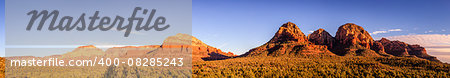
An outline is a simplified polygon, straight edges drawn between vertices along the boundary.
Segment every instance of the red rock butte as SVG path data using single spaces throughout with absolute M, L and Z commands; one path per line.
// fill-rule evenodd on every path
M 244 56 L 287 56 L 306 55 L 334 55 L 334 54 L 342 56 L 355 56 L 378 57 L 406 57 L 419 58 L 426 59 L 432 61 L 439 61 L 433 56 L 427 55 L 425 48 L 418 45 L 412 45 L 399 41 L 392 41 L 382 38 L 381 40 L 375 41 L 371 36 L 364 28 L 353 23 L 347 23 L 339 27 L 336 33 L 335 37 L 331 36 L 328 32 L 323 29 L 319 29 L 310 34 L 306 37 L 301 31 L 298 26 L 291 22 L 287 22 L 281 26 L 272 39 L 268 42 L 261 46 L 252 49 L 240 56 L 246 57 Z

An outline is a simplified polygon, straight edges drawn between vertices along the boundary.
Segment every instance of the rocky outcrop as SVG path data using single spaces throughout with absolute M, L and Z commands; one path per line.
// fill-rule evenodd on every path
M 333 52 L 339 55 L 348 55 L 367 56 L 379 56 L 379 54 L 371 49 L 371 45 L 372 46 L 374 41 L 373 39 L 368 32 L 363 29 L 362 27 L 352 23 L 348 23 L 339 27 L 338 31 L 336 33 L 336 43 L 332 50 Z
M 230 52 L 224 52 L 221 50 L 214 47 L 208 45 L 204 43 L 200 40 L 190 35 L 186 34 L 177 34 L 177 35 L 166 38 L 160 48 L 157 48 L 156 50 L 148 52 L 147 54 L 159 55 L 176 54 L 184 54 L 188 53 L 189 55 L 192 54 L 192 57 L 193 61 L 210 60 L 218 60 L 230 58 L 238 56 Z
M 370 46 L 374 41 L 373 39 L 368 32 L 363 29 L 362 27 L 352 23 L 348 23 L 339 27 L 338 31 L 336 33 L 336 39 L 339 44 L 346 45 L 360 45 L 366 48 L 370 48 Z
M 385 52 L 385 50 L 383 44 L 380 42 L 374 42 L 372 46 L 371 45 L 371 50 L 373 50 L 379 54 L 383 56 L 392 56 L 388 54 Z
M 306 37 L 303 33 L 295 24 L 291 22 L 286 22 L 288 23 L 283 24 L 275 34 L 273 38 L 268 42 L 256 48 L 254 48 L 250 50 L 241 56 L 290 56 L 309 55 L 335 55 L 326 49 L 328 48 L 324 45 L 315 45 L 309 42 Z
M 409 45 L 408 48 L 408 53 L 411 55 L 415 55 L 417 57 L 427 59 L 433 61 L 440 61 L 435 57 L 427 54 L 427 52 L 424 47 L 422 47 L 419 45 Z
M 61 56 L 64 58 L 85 58 L 89 57 L 102 56 L 106 53 L 104 51 L 99 48 L 96 47 L 92 45 L 87 45 L 89 46 L 81 46 L 75 49 L 71 52 L 66 53 Z
M 302 31 L 298 28 L 298 26 L 291 22 L 286 22 L 288 23 L 283 24 L 279 29 L 274 36 L 269 42 L 272 43 L 279 43 L 291 41 L 296 42 L 305 42 L 307 41 L 306 37 Z
M 328 33 L 328 32 L 323 29 L 322 30 L 321 28 L 317 30 L 312 33 L 313 34 L 308 35 L 308 40 L 313 43 L 317 45 L 325 45 L 329 48 L 332 48 L 334 43 L 335 43 L 335 38 Z
M 425 48 L 420 46 L 421 45 L 412 45 L 399 41 L 391 41 L 385 38 L 380 39 L 382 40 L 375 41 L 381 43 L 383 43 L 382 44 L 384 48 L 386 53 L 396 56 L 404 57 L 409 56 L 413 56 L 425 59 L 432 61 L 439 61 L 436 57 L 428 55 L 426 52 Z
M 392 55 L 397 56 L 409 56 L 407 48 L 408 46 L 409 45 L 403 42 L 397 41 L 391 41 L 384 38 L 380 39 L 382 40 L 376 41 L 382 43 L 384 47 L 385 52 Z
M 198 46 L 208 46 L 208 45 L 204 43 L 200 40 L 192 36 L 191 35 L 178 33 L 179 34 L 173 35 L 175 36 L 170 36 L 168 37 L 164 40 L 162 45 L 183 45 Z

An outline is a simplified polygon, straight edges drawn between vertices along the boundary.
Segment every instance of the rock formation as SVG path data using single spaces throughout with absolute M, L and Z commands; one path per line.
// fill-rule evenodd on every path
M 409 45 L 403 42 L 397 41 L 391 41 L 384 38 L 381 38 L 383 39 L 376 41 L 382 43 L 384 47 L 385 52 L 392 55 L 397 56 L 409 56 L 407 48 L 408 46 Z
M 367 56 L 379 56 L 379 54 L 369 48 L 373 45 L 374 40 L 373 39 L 368 32 L 363 29 L 362 27 L 352 23 L 348 23 L 339 27 L 338 31 L 336 33 L 336 42 L 335 46 L 337 46 L 338 47 L 333 47 L 332 51 L 337 54 L 340 55 L 348 55 Z
M 332 48 L 334 43 L 335 43 L 335 38 L 328 33 L 328 32 L 323 29 L 322 30 L 321 28 L 317 30 L 312 33 L 313 34 L 308 35 L 308 40 L 313 43 L 317 45 L 325 45 L 329 48 Z
M 298 26 L 291 22 L 286 22 L 288 23 L 283 24 L 279 29 L 274 36 L 269 42 L 272 43 L 277 43 L 290 41 L 297 42 L 305 42 L 307 41 L 306 37 L 302 31 L 298 28 Z
M 434 57 L 427 54 L 424 48 L 418 45 L 410 45 L 403 42 L 397 41 L 391 41 L 384 38 L 380 40 L 376 41 L 371 37 L 369 33 L 362 28 L 362 27 L 352 23 L 348 23 L 340 26 L 337 32 L 335 38 L 323 29 L 319 29 L 310 34 L 306 37 L 296 25 L 290 22 L 289 22 L 282 25 L 271 40 L 263 45 L 257 47 L 250 50 L 246 53 L 240 56 L 287 56 L 310 55 L 335 55 L 333 54 L 344 56 L 355 56 L 378 57 L 382 56 L 389 57 L 395 56 L 402 57 L 416 57 L 426 59 L 433 61 L 440 61 Z
M 61 56 L 64 58 L 83 58 L 87 57 L 102 56 L 106 53 L 102 51 L 104 50 L 102 50 L 92 45 L 87 45 L 89 46 L 81 46 L 75 49 L 71 52 L 66 53 Z
M 362 27 L 352 23 L 348 23 L 339 27 L 338 31 L 336 33 L 336 39 L 339 44 L 346 45 L 360 45 L 366 48 L 370 48 L 370 46 L 374 41 L 373 39 L 368 32 L 363 29 Z
M 409 56 L 413 56 L 425 59 L 432 61 L 439 61 L 436 57 L 428 55 L 426 52 L 425 48 L 420 46 L 421 45 L 412 45 L 399 41 L 391 41 L 385 38 L 380 39 L 382 40 L 375 41 L 382 44 L 386 53 L 396 56 L 404 57 Z
M 252 49 L 248 52 L 240 56 L 289 56 L 308 55 L 334 55 L 334 54 L 327 50 L 326 46 L 322 45 L 315 45 L 309 42 L 306 37 L 300 29 L 293 23 L 290 22 L 283 24 L 275 34 L 273 38 L 268 42 L 263 45 L 256 48 Z
M 380 42 L 374 42 L 372 46 L 369 48 L 371 49 L 379 54 L 383 56 L 393 56 L 388 54 L 385 52 L 385 50 L 383 44 Z
M 192 54 L 192 57 L 193 61 L 210 60 L 217 60 L 231 58 L 235 56 L 237 56 L 230 52 L 226 53 L 221 50 L 214 47 L 208 45 L 204 43 L 200 40 L 190 35 L 186 34 L 177 34 L 177 35 L 166 38 L 160 48 L 157 48 L 156 50 L 148 52 L 147 54 L 159 55 L 170 54 L 178 54 L 189 53 L 189 55 Z

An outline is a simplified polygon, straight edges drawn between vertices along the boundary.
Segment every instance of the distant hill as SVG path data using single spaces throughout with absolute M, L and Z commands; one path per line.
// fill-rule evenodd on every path
M 200 40 L 190 35 L 186 34 L 178 34 L 174 36 L 171 36 L 165 39 L 162 45 L 155 50 L 151 51 L 147 53 L 150 56 L 159 56 L 163 55 L 168 56 L 177 56 L 176 54 L 189 55 L 193 54 L 192 55 L 192 61 L 197 61 L 214 60 L 218 60 L 231 58 L 237 56 L 231 52 L 224 52 L 221 50 L 214 47 L 208 45 L 204 43 Z M 166 55 L 168 54 L 174 54 L 176 55 Z

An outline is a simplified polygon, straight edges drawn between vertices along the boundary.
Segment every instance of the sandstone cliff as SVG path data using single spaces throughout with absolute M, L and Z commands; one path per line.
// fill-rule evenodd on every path
M 334 55 L 334 54 L 327 50 L 327 47 L 323 45 L 315 45 L 309 42 L 306 37 L 301 31 L 298 27 L 298 26 L 291 22 L 286 22 L 288 23 L 283 24 L 275 34 L 273 38 L 268 42 L 263 45 L 256 48 L 251 49 L 250 51 L 240 56 L 290 56 L 309 55 Z
M 419 45 L 412 45 L 399 41 L 391 41 L 385 38 L 380 39 L 382 40 L 375 41 L 382 44 L 386 53 L 396 56 L 405 57 L 416 57 L 426 59 L 432 61 L 439 61 L 436 57 L 428 55 L 424 47 L 422 47 Z
M 373 39 L 368 32 L 363 29 L 362 27 L 352 23 L 348 23 L 339 27 L 338 31 L 336 33 L 336 43 L 332 50 L 333 52 L 339 55 L 346 55 L 355 56 L 353 55 L 360 56 L 379 56 L 379 54 L 369 48 L 373 45 L 374 40 Z
M 270 41 L 258 47 L 254 48 L 250 50 L 246 53 L 240 56 L 287 56 L 310 55 L 335 55 L 333 54 L 344 56 L 354 56 L 377 57 L 390 57 L 394 56 L 401 57 L 416 57 L 425 59 L 433 61 L 440 61 L 434 57 L 427 54 L 424 48 L 419 45 L 412 45 L 399 41 L 391 41 L 384 38 L 380 40 L 376 41 L 372 38 L 370 34 L 360 26 L 352 23 L 348 23 L 340 26 L 337 32 L 335 38 L 323 29 L 319 29 L 310 34 L 306 37 L 301 31 L 298 26 L 291 22 L 289 22 L 282 25 Z
M 208 45 L 204 43 L 200 40 L 190 35 L 186 34 L 177 34 L 177 35 L 166 38 L 161 46 L 155 50 L 148 52 L 147 54 L 151 55 L 164 56 L 174 55 L 176 56 L 182 54 L 187 54 L 191 55 L 192 53 L 192 61 L 212 60 L 218 60 L 230 58 L 237 56 L 233 54 L 234 53 L 228 52 L 228 53 L 214 47 Z

